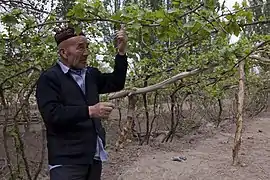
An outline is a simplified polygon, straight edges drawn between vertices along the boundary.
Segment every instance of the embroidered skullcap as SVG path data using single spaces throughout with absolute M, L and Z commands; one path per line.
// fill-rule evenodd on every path
M 80 35 L 84 36 L 86 35 L 82 32 L 77 33 L 79 34 L 76 33 L 75 28 L 73 28 L 73 27 L 69 25 L 70 26 L 68 26 L 55 30 L 56 32 L 54 37 L 57 44 L 58 45 L 62 42 L 68 39 L 76 36 L 80 36 Z

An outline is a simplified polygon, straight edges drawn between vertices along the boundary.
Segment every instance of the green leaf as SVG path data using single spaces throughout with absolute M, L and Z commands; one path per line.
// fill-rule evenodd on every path
M 253 13 L 250 11 L 246 12 L 246 14 L 247 22 L 250 23 L 253 21 Z
M 205 6 L 209 8 L 211 10 L 213 10 L 214 9 L 216 4 L 216 0 L 204 0 L 205 4 Z
M 12 25 L 19 23 L 18 19 L 13 15 L 9 14 L 2 16 L 1 21 L 6 24 L 14 24 Z
M 177 0 L 173 0 L 172 4 L 175 5 L 179 5 L 180 3 L 181 2 Z
M 231 27 L 232 30 L 235 35 L 238 36 L 240 32 L 240 28 L 238 24 L 236 23 L 238 22 L 232 22 L 230 27 Z
M 156 18 L 163 18 L 164 16 L 164 11 L 163 10 L 159 10 L 157 11 L 156 11 L 154 15 L 155 15 Z
M 133 23 L 131 26 L 131 28 L 137 30 L 141 28 L 143 26 L 141 24 L 137 22 L 138 23 Z
M 244 7 L 248 7 L 248 5 L 246 0 L 243 0 L 242 3 L 243 8 Z
M 76 16 L 78 18 L 84 18 L 85 16 L 85 10 L 83 4 L 79 4 L 81 3 L 78 4 L 73 7 L 73 12 L 74 16 Z
M 234 9 L 237 10 L 241 10 L 240 6 L 238 2 L 235 2 L 235 4 L 233 6 Z
M 119 11 L 118 13 L 116 13 L 110 17 L 114 20 L 121 20 L 121 15 Z
M 193 32 L 197 32 L 202 26 L 202 24 L 200 22 L 196 21 L 194 27 L 192 29 Z

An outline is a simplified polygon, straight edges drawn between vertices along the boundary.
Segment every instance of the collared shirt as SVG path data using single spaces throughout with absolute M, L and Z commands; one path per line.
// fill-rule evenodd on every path
M 64 74 L 69 73 L 70 73 L 73 78 L 77 83 L 80 87 L 83 92 L 85 93 L 85 77 L 87 69 L 86 68 L 79 70 L 70 69 L 70 68 L 65 65 L 60 61 L 56 62 L 59 64 L 61 68 L 64 73 Z M 103 144 L 101 139 L 98 135 L 97 139 L 96 152 L 96 153 L 94 157 L 95 161 L 96 160 L 106 161 L 108 157 L 108 155 L 103 146 Z M 49 164 L 49 169 L 52 170 L 50 169 L 57 167 L 62 165 L 58 165 L 50 166 Z

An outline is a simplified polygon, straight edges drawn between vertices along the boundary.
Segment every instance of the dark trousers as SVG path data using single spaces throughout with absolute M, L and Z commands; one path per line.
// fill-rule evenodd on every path
M 50 170 L 50 180 L 101 180 L 102 162 L 100 161 L 96 161 L 96 159 L 92 165 L 66 165 L 58 167 L 56 167 Z

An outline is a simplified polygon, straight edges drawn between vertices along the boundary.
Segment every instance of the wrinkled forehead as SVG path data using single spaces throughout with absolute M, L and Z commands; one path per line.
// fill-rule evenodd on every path
M 87 37 L 83 36 L 77 36 L 73 37 L 69 39 L 68 40 L 73 44 L 83 44 L 81 43 L 85 44 L 88 44 L 89 43 Z

